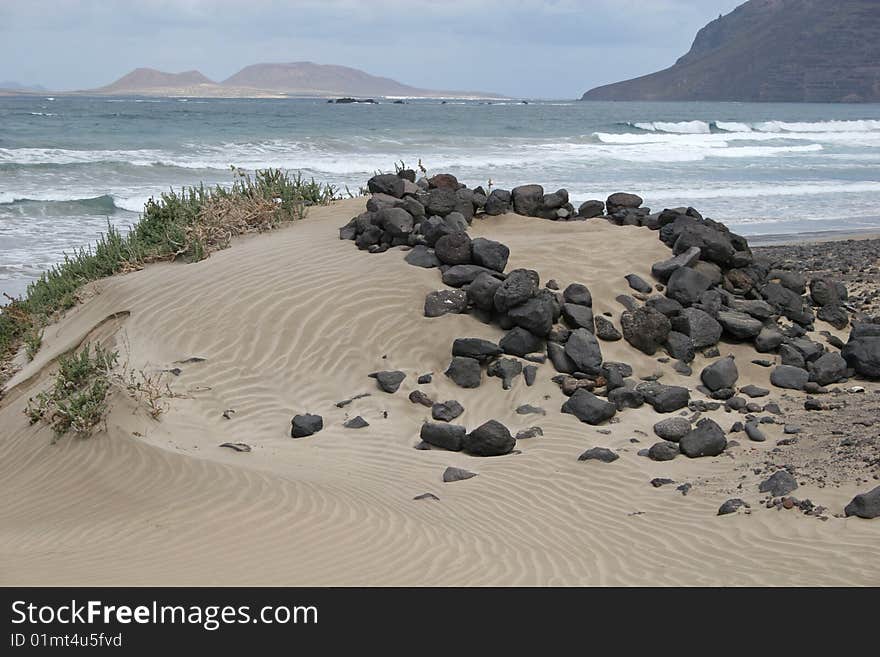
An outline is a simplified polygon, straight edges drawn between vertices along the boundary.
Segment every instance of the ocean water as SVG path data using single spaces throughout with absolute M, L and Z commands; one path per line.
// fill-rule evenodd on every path
M 100 98 L 60 97 L 0 97 L 0 294 L 21 295 L 27 284 L 72 249 L 93 242 L 110 222 L 123 228 L 135 221 L 147 198 L 168 189 L 201 182 L 230 184 L 232 166 L 246 168 L 281 167 L 356 190 L 377 170 L 390 171 L 398 160 L 414 167 L 420 158 L 431 173 L 449 171 L 471 185 L 491 183 L 504 188 L 537 181 L 550 190 L 567 187 L 574 203 L 620 191 L 638 192 L 652 209 L 689 205 L 747 235 L 813 233 L 828 230 L 880 230 L 880 105 L 693 103 L 587 103 L 572 101 L 503 102 L 412 100 L 402 103 L 331 105 L 321 100 Z

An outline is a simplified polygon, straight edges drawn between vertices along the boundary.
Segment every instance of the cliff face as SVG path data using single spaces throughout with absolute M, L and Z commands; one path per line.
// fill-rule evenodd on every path
M 699 31 L 691 49 L 670 68 L 645 76 L 592 89 L 583 95 L 582 100 L 735 101 L 814 102 L 880 102 L 880 0 L 750 0 L 729 14 L 713 21 Z

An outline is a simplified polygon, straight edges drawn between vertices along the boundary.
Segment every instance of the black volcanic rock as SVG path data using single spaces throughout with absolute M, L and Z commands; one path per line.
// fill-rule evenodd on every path
M 880 98 L 880 18 L 876 0 L 837 0 L 830 2 L 799 0 L 749 0 L 727 15 L 714 20 L 699 31 L 690 51 L 669 68 L 646 76 L 593 89 L 583 95 L 582 100 L 651 101 L 761 101 L 786 102 L 879 102 Z

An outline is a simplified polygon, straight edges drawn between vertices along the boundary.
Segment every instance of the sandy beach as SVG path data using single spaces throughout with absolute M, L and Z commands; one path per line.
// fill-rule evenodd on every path
M 441 287 L 437 271 L 409 266 L 398 248 L 372 255 L 338 239 L 338 228 L 364 209 L 364 198 L 311 209 L 306 219 L 271 233 L 237 239 L 231 247 L 195 264 L 158 264 L 90 284 L 87 299 L 46 330 L 42 349 L 9 383 L 0 404 L 0 492 L 7 502 L 0 512 L 0 583 L 7 585 L 735 585 L 880 585 L 880 524 L 840 513 L 855 494 L 875 487 L 876 468 L 842 467 L 820 481 L 806 464 L 824 461 L 836 445 L 802 435 L 799 443 L 780 446 L 783 424 L 761 425 L 769 440 L 756 444 L 743 437 L 718 457 L 657 462 L 636 454 L 656 441 L 650 427 L 662 417 L 647 405 L 621 413 L 619 422 L 593 428 L 558 410 L 564 399 L 548 363 L 539 367 L 536 385 L 527 388 L 520 376 L 507 391 L 492 377 L 475 390 L 463 390 L 444 377 L 452 341 L 460 336 L 499 340 L 503 331 L 467 315 L 422 316 L 425 294 Z M 475 219 L 469 233 L 502 241 L 510 247 L 509 270 L 525 266 L 564 286 L 576 281 L 590 286 L 595 314 L 609 311 L 616 324 L 623 309 L 614 297 L 631 292 L 623 276 L 633 272 L 650 281 L 651 265 L 671 255 L 650 229 L 601 221 L 555 222 L 508 214 Z M 46 386 L 58 356 L 96 340 L 115 349 L 132 370 L 178 369 L 168 410 L 156 421 L 121 392 L 114 393 L 106 429 L 89 439 L 52 442 L 49 428 L 29 424 L 23 412 L 28 398 Z M 543 436 L 518 441 L 512 454 L 486 459 L 440 450 L 416 450 L 420 427 L 431 411 L 406 398 L 417 387 L 438 401 L 457 398 L 466 410 L 457 421 L 470 429 L 495 418 L 515 431 L 540 425 Z M 805 463 L 797 496 L 828 508 L 824 518 L 760 505 L 758 485 L 776 465 Z M 802 411 L 806 393 L 769 386 L 769 369 L 750 363 L 757 355 L 751 345 L 720 343 L 719 349 L 736 356 L 742 384 L 768 387 L 784 413 Z M 602 343 L 605 359 L 631 363 L 637 378 L 662 372 L 664 383 L 694 387 L 698 377 L 683 377 L 667 362 L 639 353 L 622 341 Z M 325 430 L 308 438 L 290 439 L 290 418 L 305 412 L 322 414 Z M 394 368 L 408 375 L 396 395 L 380 391 L 368 373 Z M 577 460 L 584 449 L 610 447 L 621 456 L 613 463 Z M 733 496 L 751 503 L 750 513 L 716 516 L 720 504 Z M 445 467 L 459 466 L 479 475 L 465 481 L 442 483 Z M 876 403 L 880 386 L 860 381 L 860 403 Z M 722 409 L 703 413 L 727 429 L 739 416 Z M 361 414 L 371 426 L 356 430 L 343 428 L 344 420 Z M 547 415 L 519 415 L 513 410 L 524 403 L 540 406 Z M 815 338 L 821 330 L 846 340 L 846 333 L 817 320 Z M 219 445 L 244 442 L 253 450 L 243 454 Z M 430 371 L 434 382 L 418 387 L 416 377 Z M 670 478 L 675 484 L 654 488 L 650 480 Z M 698 354 L 692 368 L 698 372 L 709 360 Z M 369 392 L 341 409 L 335 403 Z M 440 499 L 413 500 L 425 492 Z

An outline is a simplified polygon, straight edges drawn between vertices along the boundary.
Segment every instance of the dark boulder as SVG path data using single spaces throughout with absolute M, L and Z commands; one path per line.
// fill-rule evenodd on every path
M 434 253 L 424 245 L 417 245 L 407 253 L 404 259 L 409 264 L 424 268 L 431 268 L 438 267 L 441 263 Z
M 460 416 L 464 411 L 463 407 L 457 400 L 448 400 L 444 402 L 439 402 L 432 405 L 432 418 L 439 421 L 450 422 Z
M 485 362 L 502 354 L 502 350 L 499 345 L 491 341 L 479 338 L 458 338 L 453 341 L 452 350 L 452 356 L 471 358 L 481 362 Z
M 441 173 L 435 175 L 428 179 L 429 189 L 438 188 L 457 190 L 460 185 L 457 179 L 454 175 L 446 173 Z
M 462 290 L 440 290 L 429 293 L 426 297 L 424 308 L 424 316 L 429 318 L 438 317 L 447 314 L 459 314 L 466 311 L 468 303 L 467 294 Z
M 849 323 L 849 315 L 846 309 L 839 305 L 832 304 L 820 307 L 816 314 L 817 318 L 826 322 L 836 329 L 841 330 L 845 328 Z
M 499 342 L 500 347 L 504 353 L 511 355 L 522 357 L 526 356 L 527 354 L 539 352 L 543 349 L 544 341 L 527 330 L 517 326 L 506 333 Z
M 398 198 L 402 198 L 404 191 L 404 180 L 395 174 L 380 174 L 369 179 L 367 185 L 370 192 L 375 194 L 376 193 L 386 194 Z
M 874 336 L 858 337 L 853 340 L 852 333 L 850 339 L 841 352 L 848 365 L 854 369 L 856 373 L 870 379 L 880 379 L 880 336 Z
M 670 320 L 664 315 L 649 307 L 642 307 L 632 311 L 624 312 L 621 317 L 621 323 L 624 338 L 633 346 L 648 355 L 653 355 L 661 345 L 665 343 L 671 328 Z
M 638 275 L 632 273 L 625 276 L 629 286 L 632 289 L 643 294 L 649 294 L 653 291 L 653 287 Z
M 557 372 L 565 374 L 571 374 L 577 371 L 578 367 L 570 357 L 565 353 L 565 349 L 563 345 L 555 342 L 547 342 L 547 353 L 550 360 Z
M 798 488 L 797 480 L 786 470 L 778 470 L 759 485 L 759 492 L 769 493 L 774 497 L 780 497 L 792 492 Z
M 595 332 L 596 336 L 605 341 L 618 341 L 622 339 L 622 335 L 616 328 L 611 321 L 600 315 L 595 317 Z
M 370 378 L 375 378 L 379 388 L 385 392 L 392 394 L 398 390 L 406 375 L 400 371 L 380 371 L 369 374 Z
M 460 387 L 465 388 L 477 388 L 481 383 L 482 372 L 479 361 L 472 358 L 464 357 L 454 357 L 444 374 Z
M 648 457 L 655 461 L 663 462 L 672 460 L 680 453 L 678 444 L 674 442 L 665 441 L 656 443 L 649 448 L 648 453 Z
M 573 330 L 564 348 L 564 353 L 576 367 L 578 371 L 590 374 L 598 373 L 602 364 L 602 356 L 601 349 L 594 335 L 585 329 Z
M 562 412 L 572 414 L 582 422 L 592 425 L 598 425 L 613 417 L 618 410 L 615 405 L 598 397 L 585 389 L 579 387 L 562 406 Z
M 568 325 L 573 329 L 582 328 L 594 333 L 594 319 L 591 307 L 572 303 L 564 303 L 562 306 L 562 315 Z
M 611 195 L 607 198 L 606 203 L 607 213 L 611 215 L 619 211 L 638 208 L 642 205 L 643 199 L 637 195 L 628 193 L 619 192 Z
M 473 282 L 479 275 L 484 274 L 497 278 L 497 272 L 477 265 L 456 265 L 450 267 L 443 272 L 442 277 L 443 283 L 452 287 L 459 287 Z
M 738 370 L 734 358 L 730 355 L 711 364 L 703 369 L 701 373 L 701 379 L 703 383 L 709 390 L 714 392 L 726 388 L 728 389 L 733 388 L 738 378 Z
M 601 216 L 604 212 L 605 203 L 598 200 L 588 200 L 580 205 L 578 209 L 578 216 L 585 219 Z
M 502 281 L 486 272 L 482 272 L 478 274 L 467 288 L 467 295 L 469 302 L 479 309 L 486 311 L 490 311 L 494 310 L 494 299 L 498 288 L 502 285 Z
M 521 215 L 530 216 L 537 216 L 543 204 L 544 191 L 542 186 L 535 184 L 525 185 L 514 188 L 511 192 L 514 212 Z
M 685 418 L 681 417 L 672 417 L 659 421 L 653 425 L 653 430 L 656 435 L 666 441 L 677 442 L 691 431 L 692 427 L 691 422 Z
M 847 300 L 848 296 L 847 290 L 844 284 L 829 278 L 815 278 L 810 281 L 810 295 L 813 302 L 819 306 L 838 305 L 843 301 Z
M 674 330 L 690 337 L 696 350 L 716 345 L 722 336 L 722 326 L 709 314 L 699 308 L 685 308 L 671 323 Z
M 458 196 L 455 191 L 447 188 L 436 188 L 430 190 L 425 201 L 425 208 L 428 215 L 435 215 L 444 217 L 456 210 L 459 202 Z
M 774 386 L 787 389 L 802 390 L 809 380 L 809 374 L 806 370 L 790 365 L 779 365 L 771 372 L 770 381 Z
M 345 428 L 356 429 L 364 428 L 369 426 L 369 423 L 361 416 L 359 415 L 346 421 L 342 424 Z
M 588 288 L 584 285 L 576 283 L 569 284 L 563 292 L 563 298 L 566 303 L 571 303 L 586 306 L 592 306 L 592 297 Z
M 553 326 L 557 306 L 552 292 L 548 290 L 541 290 L 537 295 L 518 305 L 508 309 L 507 316 L 514 325 L 524 328 L 536 335 L 543 337 L 548 335 Z M 496 308 L 498 298 L 496 292 Z
M 637 388 L 642 394 L 648 404 L 652 406 L 655 411 L 659 413 L 670 413 L 681 409 L 687 407 L 690 400 L 689 392 L 687 388 L 679 386 L 673 386 L 661 384 L 657 382 L 648 382 L 637 385 Z
M 443 423 L 424 423 L 421 428 L 420 433 L 420 439 L 431 445 L 453 451 L 460 451 L 466 435 L 466 429 L 462 426 Z
M 293 417 L 291 423 L 291 437 L 294 438 L 306 437 L 315 434 L 323 429 L 323 419 L 320 415 L 314 414 L 298 414 Z
M 495 456 L 507 454 L 514 448 L 516 441 L 507 428 L 497 420 L 490 420 L 467 434 L 462 445 L 465 452 L 477 456 Z
M 502 389 L 507 390 L 511 388 L 513 379 L 522 373 L 522 363 L 515 359 L 503 357 L 495 360 L 490 363 L 487 369 L 488 376 L 502 378 Z
M 480 237 L 472 240 L 472 255 L 473 263 L 502 273 L 507 264 L 510 252 L 508 247 L 499 242 Z
M 682 267 L 673 272 L 669 279 L 666 291 L 667 296 L 677 301 L 683 306 L 688 307 L 699 301 L 701 296 L 711 285 L 711 281 L 695 269 L 688 267 Z
M 723 311 L 718 313 L 717 319 L 725 331 L 734 338 L 747 340 L 756 337 L 764 326 L 761 322 L 744 313 L 732 311 Z
M 655 263 L 652 267 L 652 275 L 662 282 L 668 281 L 672 274 L 679 269 L 685 267 L 689 267 L 699 260 L 701 252 L 698 247 L 692 247 L 686 251 L 666 260 Z
M 612 389 L 607 396 L 608 401 L 614 404 L 619 412 L 627 408 L 638 408 L 644 405 L 644 397 L 637 389 L 624 386 Z
M 839 353 L 826 353 L 809 364 L 810 380 L 823 386 L 835 383 L 846 377 L 847 373 L 847 362 Z
M 508 190 L 496 189 L 490 192 L 485 203 L 483 210 L 488 215 L 495 216 L 508 213 L 511 209 L 511 194 Z
M 740 498 L 731 498 L 724 502 L 719 508 L 717 514 L 720 516 L 734 513 L 741 508 L 749 506 Z
M 442 477 L 443 483 L 451 483 L 466 480 L 477 476 L 477 474 L 463 469 L 461 468 L 448 466 L 443 473 Z
M 670 331 L 667 337 L 665 347 L 669 356 L 684 363 L 691 363 L 695 358 L 695 349 L 694 344 L 691 338 L 683 334 L 676 331 Z
M 438 239 L 434 247 L 436 257 L 444 264 L 453 265 L 464 265 L 471 264 L 472 260 L 472 247 L 471 240 L 466 232 L 461 231 L 444 235 Z
M 494 300 L 495 308 L 500 312 L 506 312 L 510 309 L 525 302 L 537 294 L 540 282 L 538 273 L 532 270 L 522 269 L 515 269 L 509 273 L 497 291 Z
M 847 517 L 854 516 L 866 519 L 872 519 L 880 517 L 880 486 L 879 486 L 868 492 L 856 495 L 850 503 L 845 507 L 844 512 Z
M 718 424 L 709 418 L 702 418 L 697 424 L 695 428 L 682 438 L 679 443 L 681 451 L 690 458 L 694 458 L 706 456 L 716 456 L 722 453 L 727 446 L 727 442 L 724 432 Z

